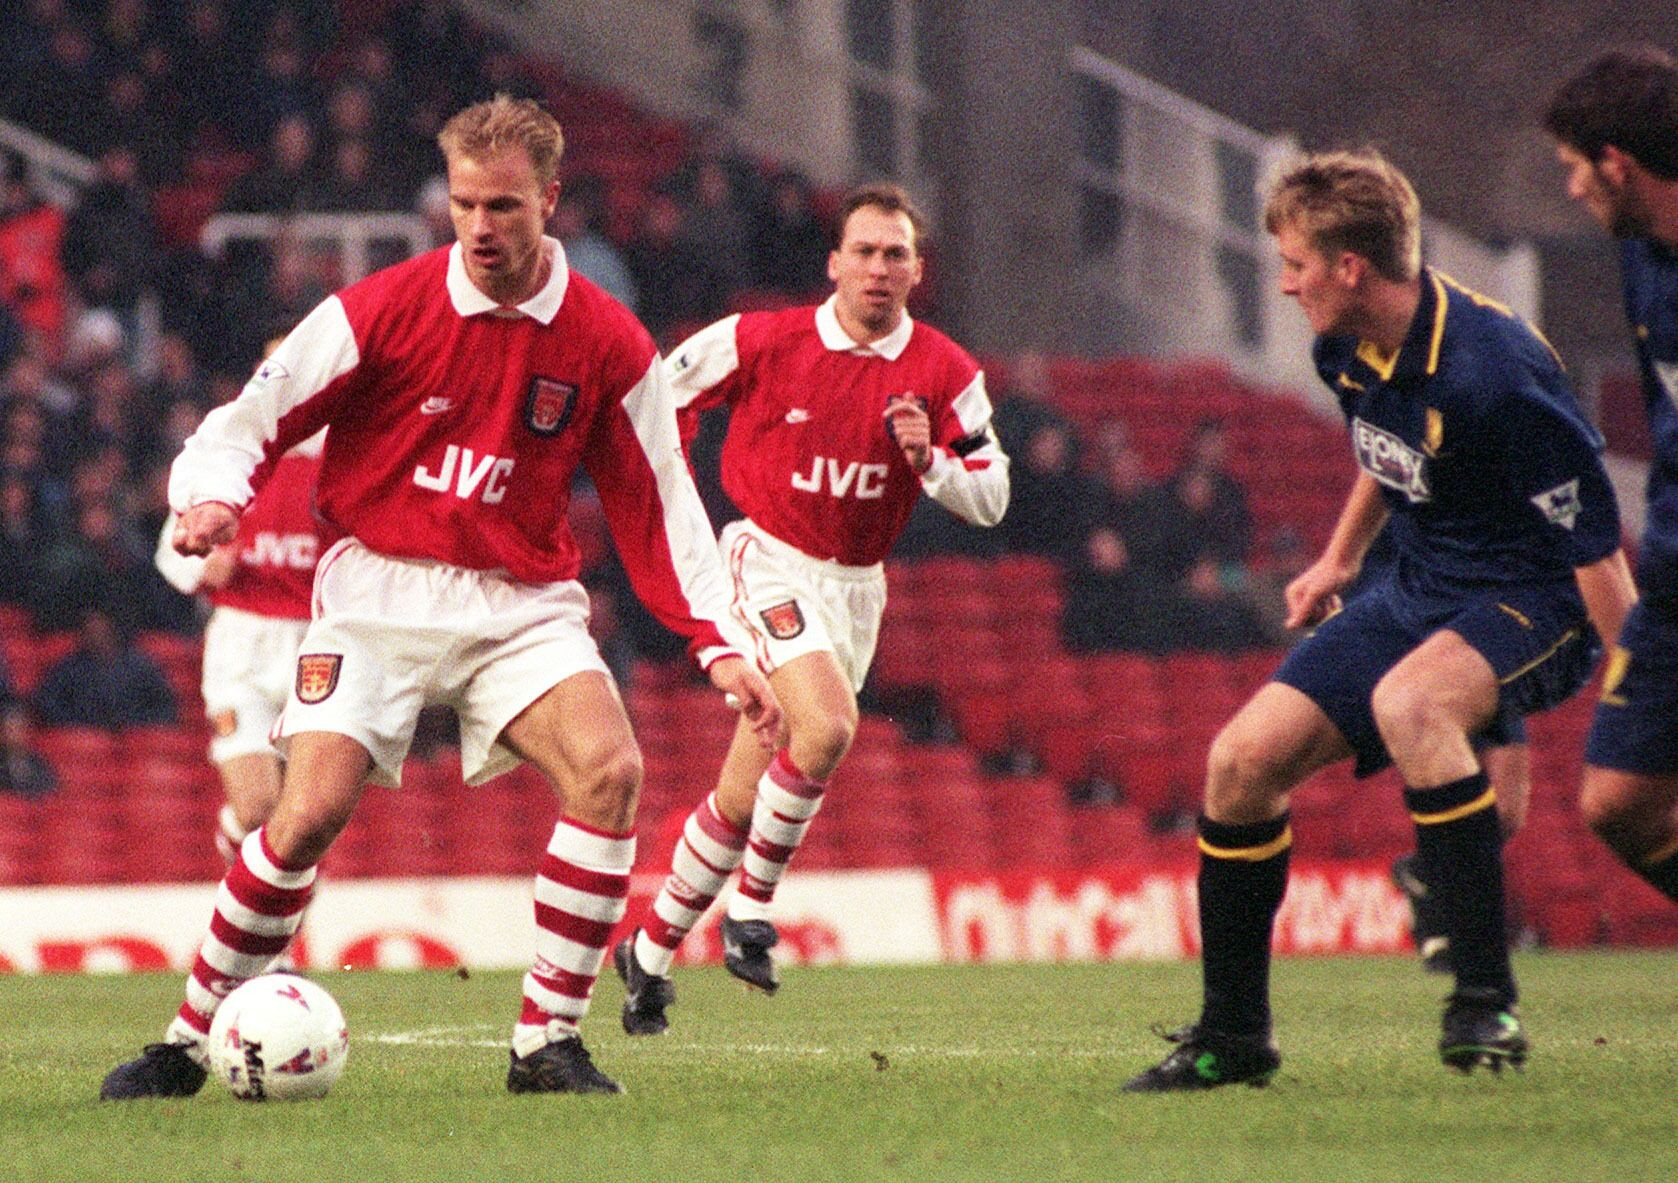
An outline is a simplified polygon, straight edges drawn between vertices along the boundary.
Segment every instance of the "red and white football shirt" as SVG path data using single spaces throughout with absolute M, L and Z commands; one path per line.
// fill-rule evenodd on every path
M 187 595 L 203 590 L 214 607 L 225 607 L 273 619 L 306 620 L 310 617 L 313 576 L 317 559 L 335 538 L 314 513 L 313 502 L 325 433 L 318 433 L 284 455 L 274 466 L 270 479 L 241 516 L 238 534 L 232 546 L 236 560 L 227 583 L 209 590 L 201 582 L 205 559 L 181 555 L 173 549 L 174 514 L 164 525 L 156 555 L 156 565 L 171 585 Z
M 384 555 L 507 573 L 520 582 L 539 584 L 576 578 L 581 554 L 566 517 L 573 475 L 582 464 L 600 492 L 607 522 L 637 592 L 663 623 L 687 638 L 704 665 L 725 651 L 716 623 L 726 610 L 725 586 L 711 531 L 681 455 L 668 388 L 651 339 L 632 314 L 586 279 L 570 273 L 560 244 L 544 239 L 554 265 L 548 284 L 517 309 L 501 309 L 467 279 L 457 246 L 442 248 L 373 274 L 322 302 L 279 346 L 234 401 L 209 413 L 171 472 L 170 501 L 177 511 L 211 500 L 243 509 L 289 447 L 329 424 L 316 502 L 327 525 Z
M 676 349 L 665 365 L 675 391 L 684 440 L 692 441 L 701 410 L 727 403 L 732 413 L 721 457 L 722 486 L 738 507 L 759 527 L 810 556 L 862 567 L 882 561 L 901 532 L 922 490 L 968 522 L 991 526 L 1002 518 L 1009 496 L 1008 460 L 990 430 L 991 408 L 981 371 L 972 357 L 943 334 L 908 317 L 888 336 L 860 346 L 839 326 L 833 297 L 820 306 L 729 316 L 696 334 Z M 904 395 L 921 400 L 932 422 L 933 460 L 926 473 L 916 476 L 888 431 L 884 412 L 889 401 Z

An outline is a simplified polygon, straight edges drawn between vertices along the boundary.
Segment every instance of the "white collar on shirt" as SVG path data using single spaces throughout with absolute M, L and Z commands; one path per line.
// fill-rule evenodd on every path
M 536 294 L 517 306 L 516 310 L 544 324 L 550 324 L 560 308 L 568 286 L 569 271 L 563 247 L 556 239 L 543 235 L 543 249 L 550 251 L 553 264 L 549 280 Z M 498 311 L 502 307 L 475 286 L 467 276 L 464 266 L 461 245 L 457 242 L 450 248 L 446 280 L 447 289 L 456 312 L 463 317 Z
M 899 324 L 891 333 L 869 344 L 860 344 L 853 340 L 843 328 L 836 317 L 836 293 L 816 308 L 815 319 L 819 336 L 825 347 L 837 352 L 875 353 L 893 362 L 901 355 L 909 342 L 914 326 L 910 315 L 905 311 Z

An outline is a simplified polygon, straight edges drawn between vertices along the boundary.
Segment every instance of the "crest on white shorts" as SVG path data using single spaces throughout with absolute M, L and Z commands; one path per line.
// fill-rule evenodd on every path
M 536 375 L 532 380 L 526 401 L 526 423 L 531 430 L 541 436 L 554 436 L 569 423 L 574 412 L 578 391 L 578 385 Z
M 806 624 L 802 611 L 796 600 L 789 600 L 761 610 L 760 615 L 770 636 L 775 639 L 784 641 L 796 638 L 805 630 Z
M 335 691 L 339 678 L 342 656 L 337 654 L 303 654 L 298 657 L 296 684 L 296 696 L 301 703 L 312 705 L 323 701 Z

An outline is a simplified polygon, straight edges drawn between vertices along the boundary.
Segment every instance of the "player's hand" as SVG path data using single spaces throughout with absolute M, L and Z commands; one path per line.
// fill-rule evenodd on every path
M 206 556 L 217 546 L 233 541 L 237 534 L 239 515 L 231 506 L 218 502 L 204 502 L 192 507 L 179 516 L 171 540 L 176 551 L 184 555 L 195 556 Z
M 783 713 L 775 694 L 762 674 L 752 665 L 739 656 L 728 656 L 715 661 L 707 672 L 712 684 L 724 693 L 730 706 L 743 714 L 764 748 L 771 751 L 777 750 L 783 742 Z
M 911 468 L 917 475 L 925 472 L 931 465 L 931 427 L 930 418 L 923 402 L 910 396 L 900 395 L 892 398 L 884 411 L 888 432 L 902 451 Z
M 238 562 L 238 550 L 236 546 L 224 544 L 214 548 L 206 558 L 200 576 L 199 583 L 201 588 L 218 589 L 226 586 L 232 578 Z
M 1341 609 L 1340 593 L 1356 575 L 1325 559 L 1320 559 L 1287 584 L 1284 595 L 1287 612 L 1283 625 L 1289 629 L 1310 627 L 1320 623 Z

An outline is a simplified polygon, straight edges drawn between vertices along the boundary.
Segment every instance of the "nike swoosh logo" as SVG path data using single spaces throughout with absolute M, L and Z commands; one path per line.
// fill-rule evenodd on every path
M 421 414 L 433 415 L 445 412 L 453 408 L 454 404 L 453 400 L 445 397 L 433 397 L 427 399 L 420 407 Z

